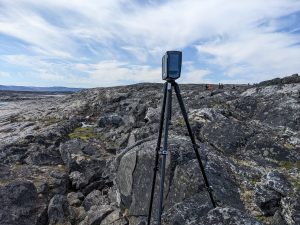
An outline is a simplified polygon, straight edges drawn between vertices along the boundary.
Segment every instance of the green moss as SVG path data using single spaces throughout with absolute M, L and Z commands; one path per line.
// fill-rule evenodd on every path
M 13 180 L 9 179 L 1 179 L 0 182 L 0 187 L 3 186 L 7 185 L 8 184 Z
M 293 177 L 289 177 L 289 180 L 293 188 L 295 193 L 300 189 L 300 180 L 296 177 L 297 178 Z
M 294 149 L 294 146 L 289 143 L 285 143 L 284 146 L 286 148 L 290 150 L 290 149 Z
M 257 220 L 265 224 L 270 224 L 270 223 L 272 219 L 272 217 L 268 217 L 261 215 L 259 216 L 255 216 Z
M 93 138 L 97 138 L 97 136 L 94 132 L 92 127 L 78 127 L 80 128 L 76 128 L 73 132 L 68 135 L 70 139 L 80 138 L 81 139 L 85 141 L 87 141 Z
M 51 117 L 53 118 L 47 118 L 41 121 L 41 122 L 45 123 L 46 126 L 50 126 L 50 125 L 58 123 L 62 121 L 62 119 L 61 118 L 57 118 Z
M 181 119 L 176 119 L 178 120 L 174 121 L 175 125 L 180 126 L 185 126 L 185 122 L 184 119 L 180 118 Z
M 254 185 L 261 180 L 260 179 L 259 177 L 255 177 L 249 181 L 252 183 L 250 184 Z
M 299 160 L 298 162 L 285 161 L 281 161 L 279 164 L 280 166 L 288 170 L 292 169 L 293 168 L 300 168 L 300 164 Z
M 129 211 L 129 209 L 123 205 L 121 205 L 120 208 L 121 208 L 121 212 L 123 216 L 127 216 Z

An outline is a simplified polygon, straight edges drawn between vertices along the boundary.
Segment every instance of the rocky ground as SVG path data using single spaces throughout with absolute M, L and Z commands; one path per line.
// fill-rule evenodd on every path
M 145 223 L 149 201 L 162 93 L 162 84 L 138 84 L 120 87 L 91 89 L 68 95 L 42 96 L 0 92 L 0 225 L 102 225 L 106 224 L 121 225 L 141 225 Z M 206 171 L 218 207 L 213 209 L 199 168 L 176 101 L 173 101 L 172 121 L 170 128 L 169 154 L 167 160 L 167 176 L 165 186 L 163 224 L 214 225 L 226 224 L 233 225 L 257 225 L 261 224 L 284 225 L 300 225 L 300 76 L 294 76 L 263 82 L 254 86 L 241 85 L 237 86 L 225 85 L 223 89 L 205 90 L 205 85 L 181 85 L 182 92 Z M 157 210 L 155 206 L 153 212 L 154 218 Z M 157 197 L 154 202 L 157 206 Z

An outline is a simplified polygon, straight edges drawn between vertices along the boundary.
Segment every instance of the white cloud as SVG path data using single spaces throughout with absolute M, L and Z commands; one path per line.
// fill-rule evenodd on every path
M 190 0 L 174 0 L 161 3 L 151 1 L 147 4 L 140 4 L 136 1 L 126 0 L 91 0 L 87 1 L 81 0 L 66 1 L 60 0 L 22 0 L 18 1 L 2 0 L 0 4 L 0 33 L 14 37 L 27 43 L 34 56 L 25 56 L 25 52 L 19 52 L 19 56 L 5 56 L 1 59 L 10 60 L 10 64 L 31 69 L 33 74 L 47 81 L 55 81 L 67 84 L 94 86 L 106 86 L 123 84 L 127 82 L 153 82 L 160 81 L 160 63 L 161 57 L 165 50 L 178 49 L 194 46 L 199 53 L 198 57 L 207 64 L 204 69 L 199 65 L 187 68 L 187 74 L 183 78 L 183 82 L 199 82 L 208 81 L 213 72 L 214 68 L 220 68 L 224 74 L 223 80 L 236 80 L 252 82 L 280 75 L 286 75 L 300 71 L 300 65 L 297 61 L 300 57 L 299 45 L 295 45 L 300 38 L 300 34 L 277 31 L 289 25 L 289 20 L 283 21 L 277 19 L 300 10 L 300 0 L 294 0 L 229 0 L 204 0 L 200 1 Z M 126 55 L 122 56 L 120 49 L 133 56 L 135 61 L 126 60 Z M 149 61 L 152 67 L 145 65 Z M 294 31 L 300 28 L 294 26 Z
M 186 76 L 184 78 L 182 82 L 185 83 L 211 83 L 210 80 L 204 78 L 208 75 L 212 73 L 208 70 L 205 70 L 195 69 L 191 71 L 188 71 Z
M 125 62 L 121 62 L 113 60 L 111 61 L 102 61 L 96 64 L 89 65 L 89 72 L 88 76 L 84 81 L 87 85 L 92 86 L 96 84 L 103 86 L 121 85 L 125 83 L 154 82 L 161 82 L 161 68 L 152 68 L 148 66 L 132 65 Z
M 10 74 L 6 72 L 1 72 L 0 70 L 0 79 L 3 78 L 8 78 L 12 76 Z
M 288 75 L 300 71 L 300 66 L 299 62 L 300 56 L 300 45 L 294 45 L 299 41 L 294 36 L 283 33 L 269 33 L 261 31 L 257 32 L 250 30 L 241 34 L 237 34 L 225 40 L 218 42 L 210 42 L 202 45 L 198 45 L 197 48 L 200 54 L 205 53 L 210 54 L 215 57 L 211 60 L 211 63 L 215 63 L 224 69 L 225 73 L 228 77 L 236 77 L 245 78 L 253 82 L 274 77 L 274 75 L 281 76 Z

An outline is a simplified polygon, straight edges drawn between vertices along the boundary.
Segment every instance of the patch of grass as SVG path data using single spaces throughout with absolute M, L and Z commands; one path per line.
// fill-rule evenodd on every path
M 42 122 L 44 122 L 46 126 L 50 126 L 50 125 L 58 123 L 62 121 L 64 119 L 59 118 L 55 118 L 53 117 L 51 118 L 47 118 L 41 121 Z
M 184 119 L 180 118 L 181 119 L 178 119 L 175 121 L 174 122 L 175 125 L 180 126 L 185 126 L 185 122 Z
M 249 190 L 247 190 L 243 192 L 242 195 L 242 196 L 246 202 L 251 202 L 253 197 L 253 192 Z
M 242 166 L 254 168 L 252 167 L 256 167 L 256 165 L 253 161 L 247 160 L 238 159 L 233 157 L 230 157 L 234 162 Z
M 265 224 L 270 224 L 272 219 L 272 217 L 268 217 L 261 215 L 257 216 L 255 216 L 257 220 Z
M 81 139 L 85 141 L 87 141 L 93 138 L 97 138 L 97 135 L 94 133 L 93 128 L 94 127 L 78 127 L 80 128 L 76 128 L 73 132 L 68 135 L 70 139 L 80 138 Z
M 294 149 L 294 146 L 289 143 L 285 143 L 284 146 L 285 148 L 291 150 L 289 149 Z
M 127 216 L 129 211 L 129 209 L 123 205 L 121 205 L 121 212 L 123 216 Z
M 300 166 L 300 162 L 299 161 L 295 162 L 287 161 L 283 161 L 279 162 L 280 167 L 282 167 L 288 170 L 292 169 L 293 168 L 298 168 L 299 170 Z
M 8 184 L 13 180 L 9 179 L 1 179 L 0 182 L 0 188 L 2 186 L 6 186 Z
M 253 186 L 258 182 L 260 181 L 260 178 L 256 177 L 254 177 L 254 178 L 250 180 L 250 181 Z
M 296 177 L 289 177 L 289 180 L 295 193 L 300 189 L 300 180 Z

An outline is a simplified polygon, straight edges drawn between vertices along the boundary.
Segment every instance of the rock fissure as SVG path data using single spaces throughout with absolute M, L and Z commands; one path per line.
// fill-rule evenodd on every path
M 160 114 L 161 84 L 137 84 L 122 87 L 91 89 L 69 95 L 59 96 L 41 97 L 39 93 L 21 96 L 0 92 L 0 101 L 7 101 L 4 109 L 0 104 L 0 224 L 7 225 L 136 225 L 145 224 L 148 211 Z M 295 225 L 300 224 L 299 208 L 300 152 L 299 102 L 295 101 L 300 85 L 298 75 L 285 78 L 263 82 L 257 85 L 226 85 L 221 89 L 211 91 L 205 89 L 205 85 L 182 85 L 183 98 L 187 106 L 191 125 L 199 142 L 199 151 L 204 164 L 208 179 L 214 189 L 213 195 L 220 206 L 213 210 L 208 196 L 200 168 L 180 114 L 178 104 L 174 104 L 170 129 L 169 146 L 169 154 L 167 158 L 164 202 L 163 225 L 180 224 L 197 225 L 201 224 L 212 225 L 218 224 L 239 225 L 245 224 L 254 225 Z M 157 193 L 160 177 L 158 176 L 155 189 Z M 155 206 L 153 212 L 154 217 L 158 214 Z M 157 194 L 153 205 L 158 205 Z

